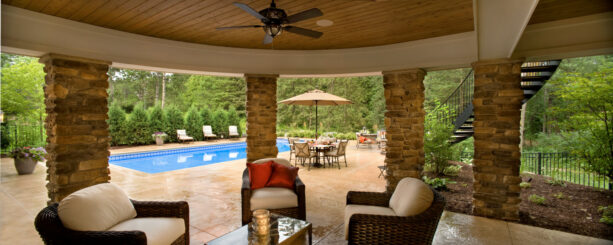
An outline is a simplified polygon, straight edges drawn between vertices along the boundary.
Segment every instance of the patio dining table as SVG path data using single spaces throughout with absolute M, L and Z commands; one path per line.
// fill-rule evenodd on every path
M 313 166 L 316 167 L 320 167 L 324 166 L 325 168 L 325 165 L 321 164 L 320 157 L 321 154 L 323 154 L 328 151 L 335 147 L 334 145 L 329 145 L 317 144 L 315 145 L 311 145 L 310 148 L 312 152 L 313 150 L 316 154 L 316 161 Z

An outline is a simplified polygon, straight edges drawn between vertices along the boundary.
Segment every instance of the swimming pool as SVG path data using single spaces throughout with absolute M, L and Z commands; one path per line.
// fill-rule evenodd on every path
M 158 173 L 175 170 L 200 166 L 229 161 L 242 159 L 246 159 L 246 142 L 233 143 L 174 149 L 146 152 L 123 154 L 113 155 L 109 157 L 109 163 L 119 166 L 147 173 Z M 280 152 L 289 151 L 289 145 L 287 140 L 281 139 L 277 139 L 277 147 Z

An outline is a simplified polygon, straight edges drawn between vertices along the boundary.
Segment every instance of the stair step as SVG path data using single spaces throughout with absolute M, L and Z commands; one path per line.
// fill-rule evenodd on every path
M 470 135 L 474 134 L 474 131 L 472 130 L 458 130 L 454 132 L 454 134 L 459 135 Z
M 550 78 L 553 74 L 553 72 L 549 71 L 541 71 L 537 72 L 522 72 L 521 75 L 522 80 L 534 79 L 537 80 L 545 79 L 546 80 Z
M 561 61 L 562 60 L 551 60 L 549 61 L 542 61 L 524 62 L 521 67 L 521 70 L 524 71 L 545 70 L 555 71 L 559 65 Z
M 474 129 L 474 125 L 473 127 L 472 124 L 470 125 L 463 125 L 458 128 L 460 129 L 464 129 L 469 130 Z

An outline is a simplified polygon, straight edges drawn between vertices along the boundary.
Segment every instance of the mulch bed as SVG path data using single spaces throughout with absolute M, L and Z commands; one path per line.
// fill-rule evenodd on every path
M 548 177 L 529 174 L 522 174 L 523 181 L 531 184 L 530 188 L 523 189 L 521 194 L 522 202 L 520 206 L 520 219 L 518 223 L 584 235 L 606 239 L 613 240 L 613 227 L 599 222 L 601 215 L 598 211 L 599 206 L 613 205 L 613 191 L 598 189 L 566 182 L 566 186 L 553 186 L 547 183 Z M 448 190 L 440 192 L 447 200 L 446 210 L 472 215 L 473 174 L 471 165 L 457 162 L 453 163 L 463 166 L 458 176 L 453 177 L 443 176 L 458 183 L 448 185 Z M 546 197 L 546 205 L 539 205 L 529 201 L 529 196 L 533 194 Z M 562 193 L 561 198 L 554 197 L 557 193 Z

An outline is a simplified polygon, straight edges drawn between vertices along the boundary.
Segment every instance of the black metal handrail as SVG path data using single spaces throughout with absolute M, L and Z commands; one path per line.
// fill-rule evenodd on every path
M 435 110 L 437 114 L 438 119 L 446 124 L 453 124 L 455 120 L 465 109 L 469 107 L 472 103 L 474 92 L 474 81 L 473 70 L 471 69 L 462 82 Z M 442 110 L 442 108 L 446 108 L 446 110 Z

